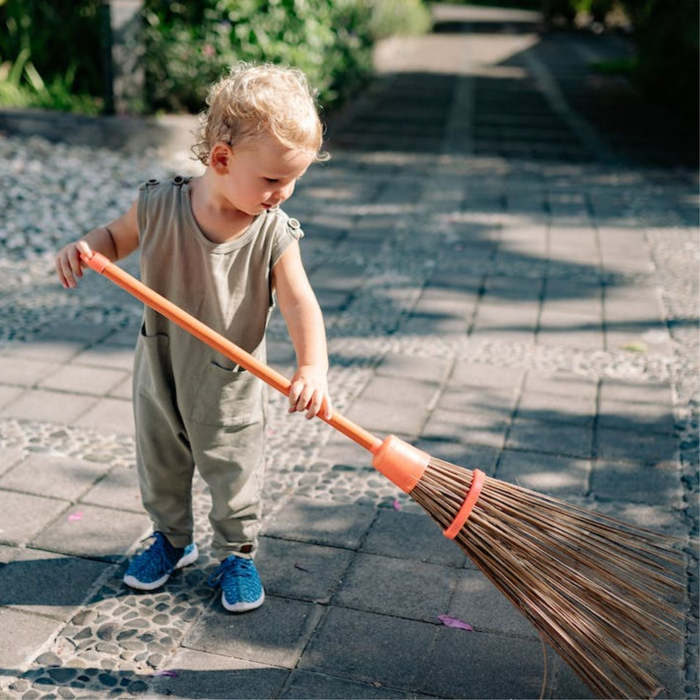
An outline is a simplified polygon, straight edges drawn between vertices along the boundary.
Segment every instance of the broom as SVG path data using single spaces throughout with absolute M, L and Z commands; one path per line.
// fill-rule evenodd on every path
M 442 527 L 444 536 L 455 540 L 492 583 L 517 607 L 576 673 L 600 697 L 656 697 L 664 688 L 650 670 L 661 657 L 652 639 L 679 640 L 681 633 L 677 622 L 683 617 L 670 602 L 684 593 L 681 583 L 666 569 L 683 567 L 685 557 L 674 548 L 675 540 L 490 477 L 477 469 L 469 470 L 435 458 L 392 435 L 383 441 L 338 413 L 323 420 L 373 454 L 373 466 L 414 499 Z M 143 284 L 97 252 L 89 256 L 81 254 L 83 262 L 285 395 L 289 394 L 290 381 Z

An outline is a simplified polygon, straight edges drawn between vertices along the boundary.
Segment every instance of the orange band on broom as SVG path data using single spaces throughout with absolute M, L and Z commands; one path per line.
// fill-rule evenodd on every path
M 470 515 L 481 493 L 485 480 L 486 475 L 482 470 L 475 469 L 472 474 L 472 483 L 465 499 L 462 505 L 450 526 L 443 531 L 443 535 L 449 539 L 454 539 L 463 527 Z

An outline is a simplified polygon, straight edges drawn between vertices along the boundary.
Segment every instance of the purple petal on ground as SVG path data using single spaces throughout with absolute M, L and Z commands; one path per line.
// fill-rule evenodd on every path
M 398 511 L 402 510 L 402 506 L 398 499 L 395 499 L 392 504 L 394 509 Z
M 439 615 L 438 618 L 444 625 L 449 627 L 466 630 L 467 631 L 473 631 L 473 627 L 468 623 L 460 619 L 448 616 L 449 615 Z

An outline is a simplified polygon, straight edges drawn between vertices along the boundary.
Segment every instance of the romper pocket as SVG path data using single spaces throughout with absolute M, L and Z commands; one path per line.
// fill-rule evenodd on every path
M 200 381 L 193 398 L 194 403 L 192 417 L 194 421 L 204 425 L 232 427 L 248 425 L 262 420 L 262 384 L 260 380 L 240 366 L 226 366 L 216 361 L 210 361 L 205 367 L 201 375 Z
M 137 344 L 134 363 L 133 385 L 134 395 L 141 394 L 158 397 L 172 396 L 174 392 L 174 386 L 172 370 L 169 355 L 169 338 L 167 334 L 162 332 L 151 335 L 147 335 L 145 323 L 142 323 Z

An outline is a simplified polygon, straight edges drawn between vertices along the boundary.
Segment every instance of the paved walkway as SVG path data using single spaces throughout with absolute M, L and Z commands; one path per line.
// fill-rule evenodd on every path
M 620 38 L 573 35 L 537 36 L 531 14 L 439 8 L 436 34 L 384 44 L 376 57 L 383 77 L 333 124 L 328 137 L 333 159 L 305 176 L 287 210 L 303 222 L 305 260 L 325 313 L 331 352 L 330 381 L 337 409 L 376 433 L 395 432 L 436 456 L 670 533 L 697 536 L 698 259 L 697 180 L 687 169 L 643 165 L 586 110 L 576 108 L 576 86 L 590 91 L 587 62 L 628 49 Z M 210 567 L 207 490 L 197 481 L 195 498 L 200 561 L 153 594 L 135 594 L 120 584 L 125 559 L 149 530 L 135 486 L 130 393 L 132 347 L 140 306 L 104 280 L 90 274 L 77 291 L 64 292 L 52 276 L 53 249 L 129 205 L 139 181 L 189 167 L 172 141 L 164 154 L 102 150 L 77 143 L 53 143 L 25 135 L 0 138 L 0 292 L 0 696 L 14 698 L 64 697 L 379 698 L 586 698 L 590 693 L 509 606 L 419 509 L 370 468 L 368 455 L 323 424 L 287 416 L 282 397 L 271 397 L 264 531 L 258 563 L 269 595 L 262 609 L 244 616 L 225 615 L 206 580 Z M 689 558 L 686 645 L 670 650 L 675 664 L 661 672 L 672 698 L 697 698 L 698 600 L 697 558 Z M 269 350 L 275 366 L 289 375 L 293 357 L 281 318 L 272 318 Z M 441 626 L 441 613 L 472 623 L 473 633 Z

